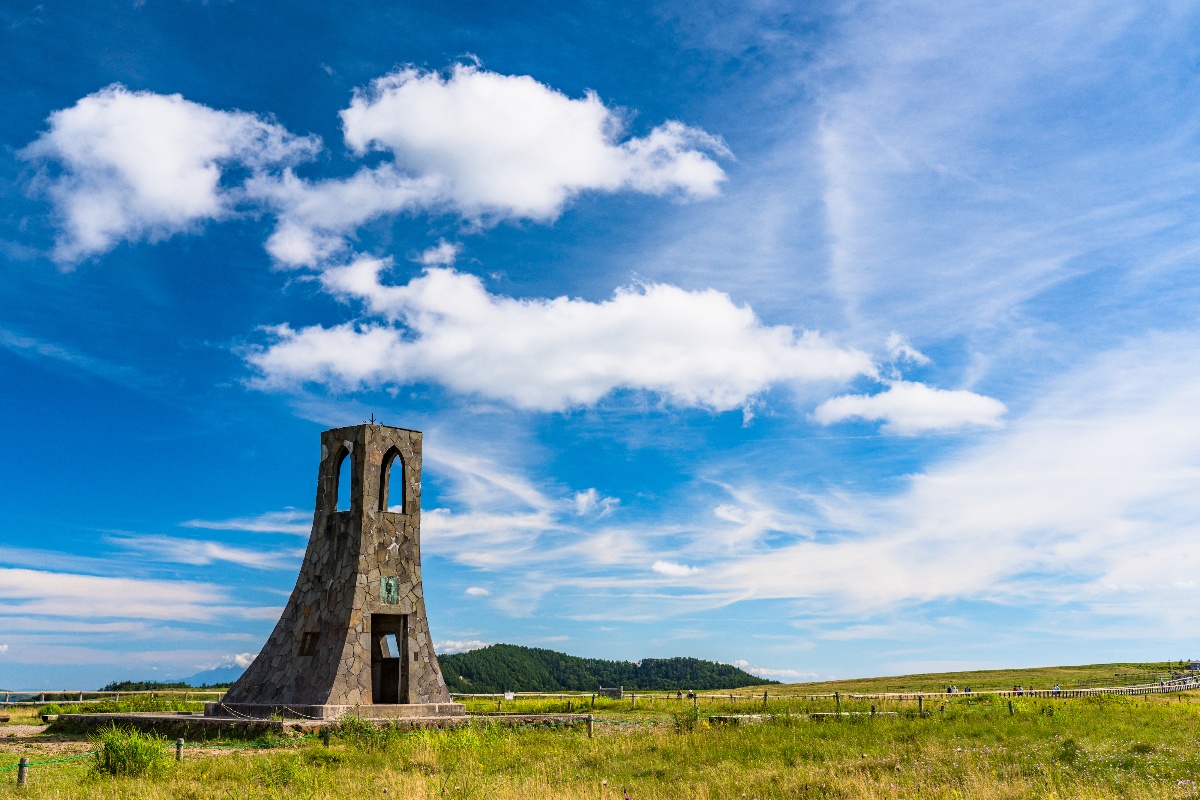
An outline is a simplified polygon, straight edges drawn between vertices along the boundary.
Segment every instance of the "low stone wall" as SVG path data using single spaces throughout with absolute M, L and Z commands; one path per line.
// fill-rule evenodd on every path
M 205 704 L 204 714 L 209 717 L 262 719 L 277 718 L 319 721 L 324 723 L 333 722 L 348 716 L 372 720 L 400 720 L 416 718 L 437 718 L 448 717 L 465 719 L 467 715 L 464 705 L 454 703 L 412 704 L 344 705 L 256 704 L 218 702 Z
M 51 732 L 74 733 L 89 733 L 111 724 L 153 731 L 171 738 L 183 738 L 193 742 L 222 738 L 252 738 L 269 734 L 279 737 L 309 734 L 328 728 L 337 729 L 337 720 L 249 718 L 213 716 L 190 712 L 147 712 L 143 713 L 61 714 L 51 726 Z M 522 714 L 493 713 L 473 715 L 412 716 L 385 718 L 360 718 L 375 725 L 419 729 L 447 729 L 481 724 L 508 727 L 543 727 L 586 726 L 590 717 L 585 714 Z

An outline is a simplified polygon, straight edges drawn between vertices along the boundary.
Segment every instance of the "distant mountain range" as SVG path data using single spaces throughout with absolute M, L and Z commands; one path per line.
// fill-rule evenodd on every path
M 201 686 L 228 685 L 237 680 L 244 672 L 246 668 L 233 665 L 229 665 L 203 671 L 182 680 L 190 686 Z
M 442 672 L 451 693 L 497 693 L 507 691 L 594 691 L 601 686 L 648 690 L 704 690 L 732 688 L 777 683 L 750 674 L 734 666 L 693 658 L 645 659 L 639 662 L 616 661 L 582 658 L 553 651 L 505 644 L 498 644 L 476 650 L 438 657 Z
M 660 691 L 724 689 L 778 683 L 752 675 L 734 666 L 694 658 L 680 657 L 632 662 L 582 658 L 550 650 L 503 644 L 496 644 L 481 649 L 438 657 L 442 672 L 451 693 L 496 693 L 508 691 L 594 691 L 601 686 Z M 204 671 L 172 683 L 126 681 L 111 684 L 104 689 L 123 691 L 229 685 L 244 673 L 244 667 L 224 666 Z

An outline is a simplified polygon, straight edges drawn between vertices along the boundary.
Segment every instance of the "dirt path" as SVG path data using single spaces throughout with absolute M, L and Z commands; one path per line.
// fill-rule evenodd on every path
M 31 736 L 42 734 L 49 726 L 45 724 L 28 725 L 14 724 L 0 727 L 0 740 L 7 738 L 27 738 Z
M 10 724 L 0 726 L 0 753 L 7 755 L 22 755 L 34 758 L 53 758 L 88 752 L 91 748 L 90 743 L 77 738 L 44 733 L 49 726 L 42 724 Z

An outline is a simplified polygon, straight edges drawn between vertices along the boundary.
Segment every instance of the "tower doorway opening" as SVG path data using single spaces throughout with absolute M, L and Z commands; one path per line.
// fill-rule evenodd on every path
M 409 666 L 408 615 L 372 614 L 370 619 L 372 646 L 372 704 L 409 704 Z

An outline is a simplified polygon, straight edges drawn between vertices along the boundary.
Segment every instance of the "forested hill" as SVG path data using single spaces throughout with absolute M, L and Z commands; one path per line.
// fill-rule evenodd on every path
M 778 683 L 757 677 L 733 666 L 691 658 L 644 659 L 640 663 L 581 658 L 553 651 L 505 644 L 497 644 L 477 650 L 438 657 L 442 673 L 451 692 L 466 693 L 495 693 L 507 691 L 595 691 L 599 686 L 647 690 L 710 690 Z

